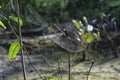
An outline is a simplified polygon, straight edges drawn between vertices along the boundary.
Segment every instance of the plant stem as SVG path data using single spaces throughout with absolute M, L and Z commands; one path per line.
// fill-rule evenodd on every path
M 27 49 L 24 47 L 24 49 L 26 52 L 26 54 L 31 65 L 33 69 L 39 76 L 42 80 L 46 80 L 44 76 L 43 77 L 35 67 L 32 62 L 28 53 Z
M 71 66 L 70 61 L 70 52 L 68 52 L 68 65 L 69 69 L 68 67 L 69 70 L 69 74 L 68 72 L 69 78 L 69 80 L 71 79 L 71 68 L 70 64 Z
M 88 72 L 87 79 L 86 80 L 90 79 L 89 78 L 90 73 L 92 68 L 94 64 L 94 61 L 92 61 L 90 68 Z
M 22 36 L 21 32 L 20 19 L 20 15 L 19 8 L 19 4 L 18 0 L 16 0 L 17 12 L 18 20 L 18 24 L 19 36 L 19 40 L 21 47 L 20 54 L 21 52 L 21 58 L 22 66 L 23 70 L 22 68 L 24 80 L 26 80 L 26 75 L 25 64 L 24 60 L 23 49 Z

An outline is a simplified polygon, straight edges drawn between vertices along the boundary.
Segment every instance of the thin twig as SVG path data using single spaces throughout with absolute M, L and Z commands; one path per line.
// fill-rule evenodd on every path
M 29 61 L 33 69 L 39 76 L 42 80 L 46 80 L 45 77 L 40 74 L 37 69 L 36 70 L 30 58 L 26 48 L 24 47 L 25 50 Z
M 93 66 L 95 62 L 94 63 L 94 59 L 91 63 L 90 70 L 89 68 L 88 74 L 86 80 L 90 79 L 89 78 L 90 73 Z
M 88 73 L 86 80 L 90 79 L 89 78 L 90 73 L 92 68 L 95 63 L 96 57 L 96 53 L 98 49 L 97 48 L 98 44 L 96 43 L 95 47 L 96 51 L 93 57 L 95 58 L 93 59 L 89 70 Z
M 88 72 L 86 80 L 90 79 L 89 78 L 90 73 L 95 62 L 95 55 L 94 58 L 91 62 L 91 65 Z
M 23 73 L 24 80 L 26 80 L 26 74 L 25 65 L 24 58 L 23 49 L 22 36 L 21 32 L 20 19 L 20 15 L 19 8 L 19 4 L 18 0 L 16 0 L 17 13 L 18 19 L 18 24 L 19 36 L 19 40 L 21 47 L 20 54 L 21 52 L 21 59 L 22 65 L 23 71 L 22 69 Z
M 68 65 L 69 69 L 68 67 L 69 71 L 69 74 L 68 72 L 69 78 L 69 80 L 71 80 L 71 66 L 70 62 L 71 64 L 70 59 L 70 52 L 68 52 Z

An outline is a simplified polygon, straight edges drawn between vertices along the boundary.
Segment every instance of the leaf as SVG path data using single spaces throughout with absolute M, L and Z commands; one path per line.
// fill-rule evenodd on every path
M 9 17 L 9 18 L 18 23 L 18 17 L 10 16 Z M 20 20 L 20 26 L 24 25 L 23 24 L 23 22 L 21 18 Z
M 10 61 L 14 61 L 13 60 L 16 56 L 20 49 L 20 43 L 18 42 L 13 42 L 10 47 L 9 50 L 8 57 Z
M 88 24 L 88 22 L 87 17 L 83 16 L 83 23 L 86 27 Z
M 94 38 L 94 36 L 92 35 L 88 35 L 87 39 L 87 43 L 89 43 L 93 42 Z
M 6 27 L 2 21 L 0 21 L 0 26 L 5 29 L 6 29 Z
M 78 21 L 76 20 L 72 20 L 72 21 L 77 29 L 80 30 L 80 25 Z
M 89 43 L 93 42 L 94 38 L 94 37 L 95 36 L 90 33 L 85 33 L 83 34 L 82 35 L 82 39 L 84 42 L 85 43 Z

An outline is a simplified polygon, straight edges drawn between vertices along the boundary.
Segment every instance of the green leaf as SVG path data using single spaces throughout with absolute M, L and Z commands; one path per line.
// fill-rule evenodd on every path
M 80 30 L 80 25 L 78 21 L 76 20 L 72 20 L 72 21 L 77 29 Z
M 6 27 L 2 21 L 0 21 L 0 26 L 5 29 L 6 29 Z
M 9 17 L 9 18 L 18 23 L 18 17 L 10 16 Z M 20 26 L 24 25 L 23 24 L 23 22 L 21 18 L 20 20 Z
M 18 42 L 13 42 L 10 47 L 9 50 L 8 57 L 10 61 L 13 61 L 20 49 L 20 43 Z
M 82 34 L 82 37 L 81 37 L 84 42 L 85 43 L 89 43 L 93 42 L 94 38 L 95 38 L 94 35 L 93 35 L 90 33 L 86 33 Z
M 93 42 L 94 38 L 94 36 L 92 35 L 88 35 L 87 39 L 87 43 L 89 43 Z
M 83 16 L 83 23 L 87 28 L 88 22 L 87 17 Z

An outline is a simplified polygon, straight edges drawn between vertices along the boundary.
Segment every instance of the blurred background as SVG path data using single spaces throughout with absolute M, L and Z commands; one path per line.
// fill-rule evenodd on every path
M 78 20 L 82 18 L 82 16 L 86 16 L 87 17 L 89 21 L 93 20 L 94 18 L 102 16 L 101 14 L 103 13 L 105 14 L 109 14 L 114 17 L 116 17 L 116 18 L 119 23 L 120 19 L 120 0 L 28 0 L 30 1 L 26 0 L 19 0 L 20 4 L 20 7 L 21 17 L 24 21 L 24 25 L 26 24 L 25 15 L 25 9 L 27 4 L 33 5 L 32 6 L 35 10 L 37 12 L 46 20 L 51 23 L 52 22 L 56 22 L 58 20 L 60 22 L 67 22 L 72 20 L 70 19 L 78 19 Z M 2 14 L 5 15 L 11 15 L 15 14 L 15 9 L 14 2 L 12 2 L 12 0 L 11 1 L 11 5 L 10 5 L 9 11 L 7 7 L 6 13 Z M 5 4 L 6 4 L 8 0 L 0 0 L 0 4 L 2 8 Z M 119 24 L 120 26 L 120 23 Z

